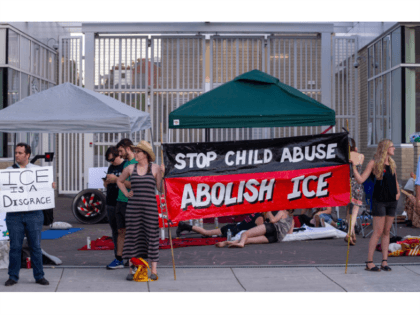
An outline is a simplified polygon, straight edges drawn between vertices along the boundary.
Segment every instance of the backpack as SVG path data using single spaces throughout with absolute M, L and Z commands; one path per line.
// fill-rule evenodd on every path
M 365 194 L 365 198 L 370 210 L 371 212 L 372 210 L 372 203 L 374 187 L 376 183 L 376 176 L 373 175 L 369 176 L 363 184 Z
M 52 224 L 54 220 L 54 218 L 53 209 L 47 209 L 45 210 L 41 210 L 43 211 L 44 219 L 43 225 L 46 226 L 48 226 Z M 11 166 L 14 168 L 20 168 L 16 163 Z

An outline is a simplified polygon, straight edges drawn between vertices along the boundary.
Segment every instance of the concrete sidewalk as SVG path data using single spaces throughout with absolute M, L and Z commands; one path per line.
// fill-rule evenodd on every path
M 0 270 L 0 292 L 420 292 L 420 264 L 394 264 L 392 272 L 371 272 L 365 271 L 363 265 L 349 265 L 346 275 L 344 266 L 321 265 L 316 267 L 289 267 L 285 266 L 247 267 L 217 267 L 213 268 L 197 267 L 180 267 L 176 269 L 177 280 L 174 281 L 173 269 L 166 267 L 158 267 L 159 280 L 155 282 L 130 282 L 125 279 L 129 269 L 108 270 L 104 268 L 86 267 L 44 267 L 45 276 L 50 282 L 50 286 L 42 286 L 35 283 L 31 270 L 21 268 L 19 284 L 5 288 L 4 283 L 8 278 L 7 270 Z

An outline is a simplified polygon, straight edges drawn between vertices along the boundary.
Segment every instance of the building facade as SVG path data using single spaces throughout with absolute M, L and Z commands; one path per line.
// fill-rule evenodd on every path
M 133 134 L 61 134 L 56 136 L 57 172 L 60 193 L 76 193 L 87 187 L 89 167 L 107 166 L 103 155 L 109 145 L 116 144 L 122 137 L 129 137 L 135 142 L 144 139 L 152 141 L 160 164 L 160 142 L 204 142 L 204 130 L 168 130 L 167 119 L 169 113 L 190 100 L 233 79 L 241 74 L 254 69 L 264 71 L 335 110 L 337 123 L 333 131 L 341 132 L 345 127 L 356 140 L 360 152 L 366 154 L 366 163 L 372 157 L 378 142 L 383 138 L 390 138 L 396 146 L 396 157 L 400 181 L 406 180 L 413 169 L 417 157 L 408 136 L 420 129 L 419 111 L 420 107 L 420 23 L 377 22 L 315 23 L 207 23 L 79 23 L 77 31 L 83 35 L 71 37 L 64 27 L 61 34 L 51 25 L 52 29 L 34 27 L 31 36 L 25 23 L 3 25 L 0 31 L 0 42 L 7 35 L 8 50 L 0 51 L 0 70 L 2 83 L 1 106 L 5 107 L 30 94 L 61 83 L 69 82 L 115 98 L 135 108 L 150 113 L 152 120 L 152 131 Z M 219 141 L 281 137 L 316 134 L 325 130 L 328 126 L 316 127 L 251 128 L 235 129 L 211 129 L 210 141 Z M 10 157 L 11 135 L 2 135 L 3 161 Z M 53 39 L 44 33 L 53 31 L 58 35 Z M 34 142 L 34 135 L 26 135 L 28 142 Z M 51 48 L 55 43 L 58 50 Z
M 26 97 L 45 90 L 56 85 L 58 80 L 57 73 L 57 51 L 52 46 L 58 42 L 60 36 L 66 33 L 65 29 L 57 23 L 34 23 L 0 23 L 0 109 L 7 107 Z M 26 142 L 32 146 L 34 155 L 49 150 L 54 150 L 54 135 L 41 135 L 37 133 L 18 133 L 16 136 L 16 142 Z M 0 133 L 0 168 L 10 165 L 13 157 L 14 134 L 10 134 Z

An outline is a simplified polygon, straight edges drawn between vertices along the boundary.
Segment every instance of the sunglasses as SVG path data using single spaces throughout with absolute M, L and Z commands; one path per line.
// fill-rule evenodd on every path
M 137 149 L 138 150 L 133 150 L 133 153 L 137 154 L 135 153 L 141 153 L 139 152 L 145 153 L 145 151 Z
M 107 162 L 112 163 L 115 161 L 116 157 L 111 158 L 113 159 L 106 159 Z

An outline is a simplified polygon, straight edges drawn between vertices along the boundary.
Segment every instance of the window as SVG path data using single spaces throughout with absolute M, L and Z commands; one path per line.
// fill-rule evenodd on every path
M 15 67 L 19 67 L 19 35 L 15 32 L 9 29 L 8 36 L 8 64 Z
M 368 144 L 377 144 L 382 138 L 390 138 L 395 144 L 410 143 L 409 139 L 410 135 L 420 130 L 420 26 L 409 26 L 400 27 L 385 36 L 368 48 Z

